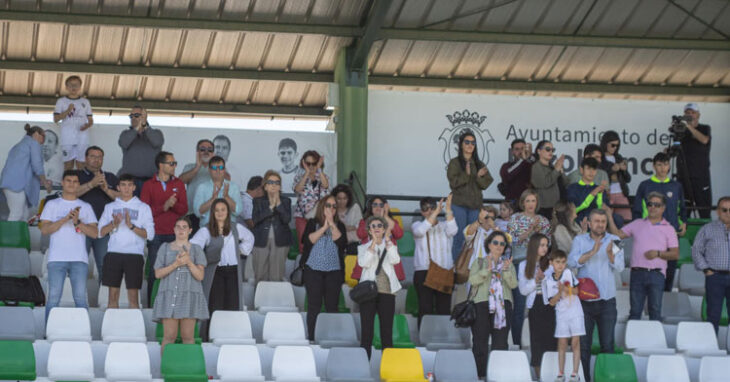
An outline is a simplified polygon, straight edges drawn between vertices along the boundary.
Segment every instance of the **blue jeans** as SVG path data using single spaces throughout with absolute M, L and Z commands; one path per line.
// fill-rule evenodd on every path
M 640 320 L 641 318 L 645 300 L 648 299 L 648 307 L 650 320 L 661 320 L 661 310 L 665 279 L 663 274 L 659 271 L 636 270 L 632 269 L 630 275 L 630 311 L 629 320 Z
M 519 288 L 513 288 L 512 291 L 514 306 L 511 324 L 511 334 L 515 345 L 521 346 L 521 335 L 525 317 L 526 301 L 526 297 L 520 293 Z
M 150 309 L 152 307 L 150 303 L 151 299 L 151 295 L 155 279 L 154 265 L 157 257 L 157 253 L 159 249 L 163 243 L 169 243 L 175 240 L 175 234 L 156 234 L 152 240 L 147 242 L 148 253 L 148 257 L 147 261 L 149 265 L 149 271 L 147 281 L 148 281 L 147 288 L 147 300 L 150 305 Z
M 710 276 L 706 276 L 705 282 L 706 296 L 706 302 L 707 320 L 712 323 L 717 334 L 724 299 L 728 307 L 730 307 L 730 275 L 726 274 L 720 274 L 716 273 Z
M 70 279 L 71 283 L 73 297 L 76 307 L 88 308 L 86 284 L 88 272 L 88 264 L 84 262 L 48 262 L 47 268 L 48 272 L 48 294 L 45 311 L 46 319 L 47 319 L 51 309 L 57 306 L 60 302 L 62 296 L 65 279 L 67 275 Z
M 95 265 L 97 269 L 99 277 L 99 283 L 102 279 L 102 272 L 103 260 L 108 250 L 109 234 L 101 238 L 94 239 L 87 237 L 86 240 L 86 245 L 87 251 L 93 248 L 93 252 L 95 261 Z
M 584 371 L 584 375 L 585 381 L 590 381 L 590 368 L 591 350 L 594 327 L 597 323 L 601 353 L 613 353 L 615 341 L 614 332 L 617 319 L 616 299 L 612 298 L 608 300 L 590 301 L 581 301 L 584 314 L 584 319 L 586 334 L 580 338 L 581 356 L 581 361 Z
M 478 219 L 479 209 L 469 209 L 469 208 L 457 205 L 452 205 L 452 209 L 458 228 L 457 234 L 453 237 L 452 255 L 455 262 L 457 260 L 464 243 L 464 238 L 463 231 L 465 227 Z

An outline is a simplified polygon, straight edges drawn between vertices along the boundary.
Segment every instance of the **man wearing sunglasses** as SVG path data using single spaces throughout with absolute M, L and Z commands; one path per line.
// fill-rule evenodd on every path
M 145 181 L 154 176 L 157 171 L 155 164 L 155 159 L 157 155 L 162 149 L 164 142 L 164 136 L 160 130 L 151 128 L 147 122 L 147 111 L 141 106 L 137 105 L 132 108 L 130 115 L 130 126 L 120 134 L 118 143 L 122 150 L 122 167 L 117 174 L 131 174 L 135 179 L 136 190 L 134 195 L 139 197 Z
M 717 203 L 717 215 L 719 219 L 706 224 L 700 229 L 695 238 L 692 249 L 692 256 L 695 267 L 706 275 L 705 287 L 706 293 L 707 318 L 713 325 L 717 334 L 723 306 L 723 300 L 730 307 L 730 196 L 723 196 Z
M 226 169 L 225 161 L 222 157 L 214 156 L 209 160 L 209 167 L 210 179 L 200 184 L 195 191 L 194 206 L 193 212 L 200 218 L 200 227 L 207 225 L 210 215 L 210 209 L 213 202 L 219 198 L 224 198 L 228 203 L 231 214 L 232 221 L 236 222 L 236 218 L 241 212 L 242 207 L 240 189 L 236 183 L 225 179 Z

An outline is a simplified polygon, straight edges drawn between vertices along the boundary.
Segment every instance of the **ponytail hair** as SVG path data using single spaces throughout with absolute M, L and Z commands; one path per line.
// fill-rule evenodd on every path
M 44 131 L 41 127 L 37 126 L 31 126 L 30 124 L 26 124 L 24 127 L 25 132 L 26 130 L 26 135 L 31 136 L 36 133 L 40 133 L 38 134 L 44 135 Z

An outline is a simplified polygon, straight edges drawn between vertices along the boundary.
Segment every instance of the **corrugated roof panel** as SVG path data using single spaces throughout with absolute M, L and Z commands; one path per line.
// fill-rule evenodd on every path
M 315 65 L 318 53 L 325 42 L 325 36 L 317 35 L 302 35 L 296 52 L 291 62 L 291 71 L 310 71 Z
M 570 57 L 574 53 L 575 49 L 569 50 L 570 49 L 563 46 L 551 46 L 547 53 L 540 63 L 535 69 L 533 73 L 533 80 L 543 80 L 547 78 L 553 79 L 557 77 L 562 67 L 569 61 Z
M 688 84 L 707 67 L 711 57 L 711 53 L 703 52 L 690 52 L 682 61 L 681 63 L 676 66 L 671 74 L 667 79 L 667 82 L 671 84 Z M 727 68 L 730 63 L 726 63 L 726 68 Z
M 195 6 L 190 16 L 192 18 L 217 19 L 219 9 L 220 5 L 223 0 L 207 0 L 201 1 L 199 0 L 195 2 Z
M 284 70 L 287 66 L 291 52 L 294 48 L 297 36 L 292 34 L 276 34 L 272 40 L 263 67 L 268 70 Z
M 280 105 L 298 105 L 302 97 L 307 84 L 303 83 L 293 83 L 285 83 L 276 101 Z
M 170 17 L 186 17 L 188 12 L 190 0 L 164 0 L 163 4 L 159 0 L 152 3 L 152 7 L 155 11 L 156 16 L 156 11 L 160 4 L 164 5 L 163 6 L 161 14 L 157 16 Z
M 661 50 L 651 64 L 646 66 L 644 69 L 645 73 L 641 79 L 641 83 L 661 83 L 674 72 L 675 68 L 683 62 L 686 52 Z
M 93 40 L 93 34 L 96 27 L 92 26 L 80 26 L 74 25 L 69 27 L 68 40 L 66 48 L 65 60 L 71 62 L 88 62 L 90 58 L 91 47 Z
M 327 84 L 317 83 L 313 83 L 303 102 L 304 106 L 314 106 L 325 105 L 326 99 L 326 95 L 328 91 L 328 87 Z
M 431 60 L 432 61 L 443 43 L 435 42 L 428 42 L 418 41 L 414 43 L 409 55 L 408 55 L 402 68 L 399 73 L 400 75 L 409 76 L 417 76 L 422 74 Z
M 24 71 L 6 70 L 4 73 L 3 94 L 16 95 L 26 95 L 28 91 L 28 80 L 29 72 Z
M 519 46 L 509 45 L 496 45 L 496 47 L 493 51 L 486 66 L 480 74 L 480 77 L 485 78 L 501 78 L 509 69 L 516 56 L 519 54 L 520 48 Z
M 142 95 L 143 99 L 152 100 L 164 100 L 167 94 L 172 78 L 168 77 L 154 77 L 146 77 L 146 83 Z M 184 82 L 189 81 L 195 81 L 195 79 L 178 78 L 173 87 L 173 92 L 178 92 L 180 87 L 182 87 Z M 192 97 L 185 99 L 189 101 Z
M 231 65 L 239 37 L 245 34 L 241 32 L 224 32 L 218 31 L 212 47 L 210 56 L 208 60 L 207 66 L 211 68 L 227 68 Z
M 392 75 L 398 68 L 400 61 L 404 55 L 410 43 L 409 41 L 399 40 L 389 40 L 385 43 L 384 43 L 381 49 L 380 59 L 375 63 L 375 67 L 370 66 L 372 73 Z
M 436 57 L 434 57 L 430 68 L 426 68 L 427 74 L 432 75 L 443 76 L 454 75 L 456 70 L 460 65 L 463 60 L 462 58 L 465 54 L 465 50 L 469 44 L 465 43 L 442 43 L 440 49 Z
M 391 19 L 396 16 L 394 11 L 397 10 L 399 5 L 394 2 L 389 15 L 388 25 L 395 23 L 395 26 L 401 28 L 418 28 L 422 26 L 424 18 L 434 0 L 403 0 L 402 9 L 396 20 Z
M 321 56 L 316 68 L 319 71 L 333 71 L 335 67 L 336 61 L 341 48 L 350 45 L 352 38 L 334 38 L 330 37 L 327 45 Z
M 514 18 L 507 30 L 508 32 L 517 33 L 529 33 L 534 30 L 542 15 L 547 9 L 551 2 L 545 1 L 526 1 L 520 8 L 514 16 Z
M 244 20 L 252 0 L 244 0 L 234 1 L 226 0 L 222 16 L 222 19 L 231 20 Z
M 61 24 L 42 24 L 39 25 L 38 32 L 38 44 L 36 58 L 40 61 L 58 61 L 60 55 L 64 26 Z M 9 38 L 14 39 L 18 36 L 11 33 Z M 23 59 L 27 59 L 31 56 L 23 57 Z
M 208 46 L 211 40 L 211 36 L 216 32 L 199 30 L 189 30 L 187 34 L 184 47 L 180 56 L 180 66 L 193 67 L 203 67 L 205 57 L 208 50 Z
M 266 104 L 270 105 L 274 102 L 277 90 L 280 82 L 276 81 L 257 81 L 259 82 L 257 90 L 253 96 L 251 103 L 256 104 Z
M 312 10 L 309 22 L 316 24 L 326 24 L 338 21 L 337 20 L 333 20 L 333 16 L 336 14 L 339 1 L 325 0 L 309 0 L 315 2 L 312 6 Z
M 95 63 L 106 63 L 113 64 L 117 62 L 119 55 L 120 48 L 124 34 L 124 28 L 122 27 L 103 26 L 99 30 L 98 41 L 96 45 L 95 53 L 93 58 Z
M 481 30 L 498 32 L 503 31 L 507 28 L 515 13 L 518 12 L 525 0 L 519 0 L 521 1 L 512 2 L 492 9 L 487 12 L 486 17 Z
M 28 59 L 31 54 L 33 30 L 33 23 L 23 22 L 9 22 L 9 37 L 7 40 L 7 57 L 10 59 Z
M 485 63 L 491 56 L 491 49 L 494 49 L 494 45 L 490 44 L 468 44 L 465 54 L 459 65 L 453 74 L 457 77 L 473 77 L 478 74 L 480 70 Z
M 112 87 L 113 89 L 115 75 L 95 74 L 91 76 L 91 80 L 88 84 L 89 86 L 89 90 L 86 97 L 97 98 L 109 98 L 112 92 Z
M 590 34 L 595 35 L 611 36 L 616 34 L 619 26 L 626 22 L 628 18 L 632 17 L 633 12 L 638 0 L 613 0 L 602 4 L 596 4 L 591 14 L 594 18 L 594 23 L 590 25 Z M 657 6 L 657 4 L 655 1 L 651 8 L 655 14 Z M 578 34 L 585 34 L 587 29 L 583 29 Z M 645 19 L 645 23 L 651 22 Z M 643 3 L 652 3 L 650 1 Z
M 707 69 L 696 78 L 697 84 L 715 84 L 730 73 L 730 52 L 717 52 L 709 63 Z
M 153 41 L 154 45 L 150 61 L 153 66 L 166 65 L 174 65 L 183 32 L 184 31 L 178 30 L 160 29 L 156 31 L 156 40 Z
M 199 79 L 191 78 L 165 78 L 165 82 L 160 81 L 148 82 L 148 86 L 153 86 L 160 83 L 161 92 L 155 92 L 154 94 L 150 92 L 145 92 L 145 99 L 164 99 L 168 97 L 172 101 L 184 101 L 189 102 L 193 100 L 197 89 Z
M 660 51 L 654 50 L 634 50 L 631 56 L 619 72 L 615 77 L 615 82 L 626 82 L 631 83 L 637 80 L 646 69 L 649 63 L 653 61 Z
M 688 17 L 686 13 L 673 6 L 669 6 L 661 15 L 653 27 L 650 33 L 647 34 L 648 37 L 658 37 L 671 38 L 677 32 L 681 25 L 686 23 L 689 27 L 695 22 Z
M 585 3 L 581 0 L 568 0 L 554 1 L 551 8 L 547 12 L 541 23 L 534 28 L 534 33 L 553 34 L 558 34 L 562 32 L 565 27 L 570 15 L 576 12 L 577 8 L 581 7 Z
M 269 33 L 246 33 L 243 42 L 240 54 L 236 63 L 236 68 L 257 68 L 260 62 L 269 37 Z
M 198 96 L 198 102 L 207 102 L 211 103 L 218 102 L 221 98 L 221 96 L 226 80 L 218 79 L 204 79 L 201 85 Z
M 263 1 L 259 0 L 255 2 L 255 3 L 251 17 L 252 20 L 261 21 L 268 21 L 272 22 L 276 20 L 275 19 L 279 5 L 282 0 L 274 1 Z
M 562 71 L 561 79 L 568 81 L 579 81 L 584 79 L 597 60 L 601 55 L 604 49 L 600 48 L 587 48 L 583 47 L 578 49 L 572 59 L 569 67 Z
M 225 97 L 224 102 L 229 103 L 237 103 L 242 104 L 247 100 L 248 96 L 254 81 L 246 80 L 232 80 Z
M 336 20 L 330 21 L 329 23 L 334 23 L 342 25 L 359 25 L 364 13 L 368 11 L 366 8 L 370 2 L 367 0 L 340 0 L 341 6 L 339 16 Z
M 522 79 L 526 80 L 531 77 L 550 50 L 551 46 L 524 46 L 521 52 L 520 57 L 509 71 L 506 76 L 511 79 Z
M 130 99 L 138 97 L 138 89 L 141 82 L 143 78 L 140 76 L 119 76 L 119 78 L 115 95 L 115 98 L 124 99 Z
M 32 86 L 29 90 L 36 96 L 51 96 L 55 95 L 56 81 L 57 74 L 50 72 L 27 72 L 26 71 L 27 75 L 33 74 L 33 79 Z M 28 85 L 26 83 L 26 88 Z

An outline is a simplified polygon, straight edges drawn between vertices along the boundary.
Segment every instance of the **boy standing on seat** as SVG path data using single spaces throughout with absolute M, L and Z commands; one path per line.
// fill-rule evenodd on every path
M 74 160 L 77 169 L 82 169 L 84 166 L 85 151 L 89 145 L 89 135 L 88 130 L 93 124 L 93 116 L 91 106 L 89 100 L 81 96 L 82 88 L 82 81 L 80 77 L 75 75 L 67 78 L 65 84 L 68 95 L 58 99 L 56 103 L 53 115 L 54 124 L 60 122 L 61 138 L 61 145 L 64 164 L 64 169 L 69 170 L 74 168 Z
M 106 205 L 99 222 L 100 230 L 99 236 L 103 237 L 110 233 L 107 254 L 104 259 L 102 274 L 102 285 L 109 287 L 109 297 L 108 308 L 118 308 L 121 282 L 124 277 L 131 309 L 139 309 L 139 293 L 144 277 L 144 254 L 145 240 L 152 240 L 154 236 L 154 223 L 151 208 L 133 195 L 136 188 L 133 175 L 123 173 L 120 177 L 119 185 L 120 195 L 115 201 Z
M 547 271 L 542 286 L 544 303 L 555 307 L 556 323 L 555 336 L 558 340 L 558 350 L 559 374 L 555 382 L 565 382 L 564 370 L 568 339 L 570 339 L 573 356 L 573 369 L 569 382 L 580 382 L 578 374 L 580 363 L 580 337 L 585 335 L 585 326 L 582 307 L 578 295 L 578 281 L 570 270 L 566 270 L 567 256 L 562 250 L 554 250 L 550 255 L 553 272 Z

